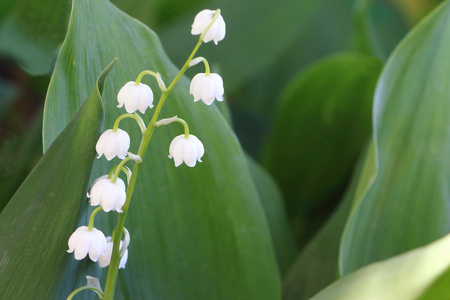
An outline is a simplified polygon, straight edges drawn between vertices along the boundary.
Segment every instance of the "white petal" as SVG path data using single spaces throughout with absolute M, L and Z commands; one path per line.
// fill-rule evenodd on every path
M 126 249 L 124 254 L 120 261 L 119 265 L 119 269 L 124 269 L 128 258 L 128 249 Z
M 138 109 L 139 105 L 139 95 L 141 91 L 140 90 L 137 85 L 133 85 L 128 91 L 125 102 L 125 108 L 128 114 L 129 113 L 133 113 Z
M 89 239 L 90 244 L 89 245 L 89 256 L 92 261 L 96 262 L 106 249 L 107 245 L 106 239 L 103 233 L 99 230 L 95 228 L 93 228 L 89 233 Z
M 223 81 L 220 75 L 219 75 L 215 73 L 211 73 L 210 75 L 214 83 L 215 89 L 215 93 L 214 97 L 219 101 L 222 101 L 223 99 L 224 90 L 223 85 Z
M 129 81 L 120 89 L 118 95 L 117 94 L 117 99 L 119 104 L 117 107 L 121 108 L 125 103 L 127 99 L 130 89 L 136 83 L 133 81 Z
M 141 113 L 145 113 L 145 112 L 148 107 L 151 108 L 153 107 L 153 93 L 149 86 L 148 86 L 144 84 L 140 84 L 139 86 L 140 90 L 139 99 L 139 110 Z
M 196 35 L 198 35 L 202 33 L 206 28 L 212 20 L 215 12 L 215 11 L 210 10 L 206 9 L 201 11 L 195 16 L 192 26 L 191 34 Z
M 99 267 L 103 268 L 108 266 L 110 263 L 112 252 L 113 246 L 113 242 L 111 242 L 111 238 L 109 235 L 106 239 L 107 243 L 107 246 L 103 254 L 99 257 L 98 261 Z
M 214 22 L 206 33 L 203 38 L 203 42 L 207 43 L 212 40 L 214 40 L 215 45 L 225 37 L 226 28 L 225 23 L 223 17 L 219 14 Z M 206 29 L 213 19 L 214 17 L 215 11 L 209 10 L 203 10 L 197 14 L 192 25 L 191 33 L 194 35 L 202 34 Z
M 217 24 L 218 28 L 218 29 L 214 38 L 214 43 L 217 45 L 219 41 L 223 40 L 225 36 L 226 32 L 226 26 L 223 17 L 219 14 L 217 18 L 215 23 Z
M 186 165 L 190 167 L 194 167 L 197 161 L 197 148 L 195 144 L 191 141 L 187 141 L 186 143 L 186 147 L 182 150 L 184 150 L 184 161 Z
M 202 143 L 196 136 L 192 135 L 191 136 L 196 140 L 195 144 L 197 148 L 197 158 L 200 163 L 202 158 L 204 154 L 204 147 Z
M 110 135 L 112 131 L 112 129 L 108 129 L 100 136 L 96 144 L 96 151 L 98 154 L 98 158 L 102 156 L 104 153 L 105 148 Z

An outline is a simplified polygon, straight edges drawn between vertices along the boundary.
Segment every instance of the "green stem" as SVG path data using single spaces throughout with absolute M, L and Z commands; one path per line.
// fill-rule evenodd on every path
M 130 156 L 127 156 L 126 158 L 121 161 L 115 169 L 115 170 L 112 176 L 111 181 L 113 183 L 115 183 L 117 179 L 121 169 L 127 161 L 131 160 Z
M 132 114 L 123 114 L 118 117 L 115 122 L 113 127 L 113 131 L 116 132 L 119 126 L 120 121 L 124 119 L 125 118 L 132 118 L 136 120 L 140 128 L 142 133 L 144 133 L 146 130 L 145 124 L 141 117 L 137 114 L 136 113 Z
M 161 90 L 161 91 L 165 91 L 166 89 L 164 82 L 162 80 L 161 75 L 160 73 L 156 73 L 152 71 L 148 70 L 145 70 L 140 73 L 137 78 L 135 84 L 138 85 L 140 84 L 141 80 L 144 75 L 150 75 L 154 77 L 157 81 L 158 85 Z
M 182 124 L 184 126 L 185 136 L 187 139 L 189 136 L 189 127 L 186 121 L 176 116 L 173 117 L 164 119 L 162 119 L 155 123 L 155 127 L 159 127 L 163 125 L 167 125 L 173 122 L 178 122 Z
M 102 210 L 102 206 L 100 206 L 96 208 L 91 214 L 88 227 L 88 231 L 92 231 L 94 224 L 94 219 L 96 214 L 101 210 Z
M 85 290 L 91 290 L 97 293 L 98 294 L 100 299 L 102 299 L 103 294 L 102 291 L 91 286 L 82 286 L 82 287 L 75 289 L 67 298 L 67 300 L 69 300 L 73 299 L 74 296 L 78 293 Z
M 189 128 L 187 122 L 180 118 L 177 118 L 176 121 L 182 124 L 183 124 L 185 132 L 185 138 L 188 138 L 189 136 Z
M 205 75 L 208 76 L 210 75 L 210 69 L 208 61 L 203 57 L 196 57 L 191 61 L 190 66 L 193 66 L 200 62 L 200 61 L 203 62 L 203 63 L 205 67 Z
M 132 174 L 126 193 L 126 201 L 122 208 L 122 213 L 119 213 L 118 221 L 113 239 L 114 241 L 110 264 L 108 271 L 105 288 L 104 297 L 105 300 L 112 300 L 114 295 L 119 265 L 121 257 L 120 256 L 120 242 L 130 202 L 131 197 L 133 193 L 137 177 L 141 164 L 136 162 L 133 167 Z M 168 88 L 163 91 L 160 99 L 150 122 L 149 123 L 145 132 L 138 151 L 138 155 L 143 159 L 145 155 L 149 142 L 156 128 L 155 124 L 158 118 L 162 108 L 169 94 L 175 85 L 184 73 L 189 67 L 190 62 L 199 48 L 203 40 L 203 36 L 200 36 L 199 40 L 185 63 Z

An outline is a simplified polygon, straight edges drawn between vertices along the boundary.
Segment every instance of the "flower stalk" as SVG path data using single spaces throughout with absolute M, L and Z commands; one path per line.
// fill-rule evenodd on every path
M 122 208 L 122 213 L 119 213 L 118 221 L 115 232 L 115 236 L 113 237 L 114 243 L 112 252 L 110 265 L 108 271 L 103 300 L 113 300 L 121 256 L 120 258 L 120 243 L 128 210 L 141 164 L 135 163 L 132 170 L 132 175 L 126 193 L 127 197 L 125 203 Z M 197 52 L 203 41 L 203 36 L 201 35 L 196 45 L 183 66 L 168 87 L 162 93 L 152 118 L 149 123 L 143 135 L 143 138 L 137 154 L 143 159 L 147 150 L 149 143 L 154 131 L 157 127 L 156 122 L 167 98 L 177 82 L 190 66 L 190 62 Z

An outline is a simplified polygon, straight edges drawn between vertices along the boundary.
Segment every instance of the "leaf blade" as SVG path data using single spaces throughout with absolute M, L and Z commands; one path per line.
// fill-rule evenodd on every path
M 87 100 L 62 133 L 57 138 L 9 202 L 0 215 L 0 225 L 3 229 L 0 233 L 0 254 L 2 258 L 0 272 L 0 284 L 1 296 L 7 298 L 52 298 L 66 297 L 78 282 L 74 281 L 63 281 L 71 273 L 91 271 L 92 264 L 86 263 L 73 265 L 73 258 L 66 253 L 68 239 L 78 222 L 79 217 L 86 218 L 87 208 L 85 193 L 95 154 L 93 148 L 98 138 L 103 118 L 103 110 L 99 88 L 103 83 L 106 75 L 112 67 L 113 63 L 103 72 Z

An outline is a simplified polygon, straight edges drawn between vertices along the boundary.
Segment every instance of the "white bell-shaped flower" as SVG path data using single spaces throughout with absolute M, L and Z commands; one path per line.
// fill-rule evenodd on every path
M 95 228 L 89 231 L 87 226 L 82 226 L 78 228 L 73 232 L 68 241 L 68 245 L 69 249 L 66 252 L 70 253 L 74 252 L 74 256 L 76 260 L 80 260 L 84 258 L 89 252 L 89 257 L 92 261 L 96 262 L 104 252 L 106 250 L 107 244 L 105 236 L 101 231 Z
M 86 196 L 91 199 L 91 205 L 96 206 L 100 205 L 105 212 L 113 211 L 122 212 L 121 208 L 124 204 L 126 199 L 126 195 L 125 184 L 121 178 L 117 178 L 116 182 L 114 184 L 109 178 L 108 180 L 108 175 L 105 175 L 95 180 L 91 187 L 90 192 Z
M 219 101 L 223 101 L 223 97 L 224 91 L 222 78 L 217 74 L 211 72 L 208 76 L 204 73 L 199 73 L 193 77 L 190 86 L 190 94 L 194 96 L 194 102 L 201 100 L 207 105 L 211 105 L 216 98 Z
M 129 81 L 121 88 L 117 96 L 117 98 L 119 105 L 116 107 L 120 108 L 125 105 L 125 108 L 128 113 L 133 113 L 137 110 L 144 114 L 148 107 L 153 108 L 153 92 L 149 86 L 141 83 L 137 84 L 133 81 Z
M 194 167 L 197 161 L 201 162 L 201 159 L 204 154 L 204 147 L 201 141 L 195 136 L 191 134 L 186 138 L 184 134 L 183 134 L 174 138 L 171 143 L 169 149 L 169 158 L 173 158 L 175 163 L 176 167 L 180 166 L 183 162 L 190 167 Z
M 212 40 L 217 46 L 218 42 L 224 39 L 226 31 L 226 26 L 223 17 L 219 14 L 214 22 L 208 31 L 204 36 L 203 42 L 207 43 Z M 210 24 L 214 17 L 215 11 L 206 9 L 199 12 L 196 16 L 192 25 L 191 34 L 196 35 L 202 34 L 206 29 L 206 27 Z
M 106 239 L 107 243 L 107 247 L 105 251 L 100 257 L 98 260 L 99 267 L 104 268 L 108 266 L 109 266 L 111 259 L 113 247 L 112 237 L 107 237 Z M 121 258 L 119 265 L 119 269 L 124 269 L 128 258 L 128 249 L 126 249 L 122 257 Z M 122 248 L 123 243 L 121 240 L 120 244 L 120 248 Z
M 127 132 L 118 128 L 116 132 L 111 129 L 108 129 L 101 135 L 96 145 L 96 150 L 98 154 L 99 159 L 103 154 L 108 161 L 112 159 L 116 156 L 120 158 L 120 159 L 124 159 L 129 149 L 130 145 L 130 138 Z

